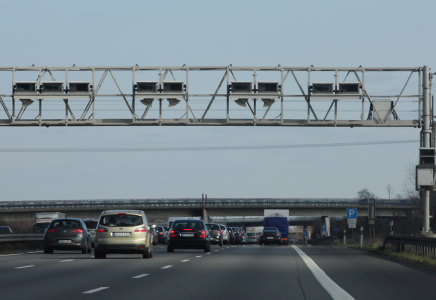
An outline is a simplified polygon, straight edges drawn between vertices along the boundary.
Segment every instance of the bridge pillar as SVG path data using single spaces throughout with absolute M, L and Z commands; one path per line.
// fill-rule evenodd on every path
M 327 216 L 322 216 L 320 220 L 321 220 L 321 231 L 321 235 L 326 236 L 330 236 L 330 218 Z M 324 225 L 325 227 L 325 231 L 322 230 L 323 228 Z
M 202 214 L 202 218 L 205 223 L 210 223 L 210 218 L 209 218 L 207 210 L 204 208 L 203 207 Z

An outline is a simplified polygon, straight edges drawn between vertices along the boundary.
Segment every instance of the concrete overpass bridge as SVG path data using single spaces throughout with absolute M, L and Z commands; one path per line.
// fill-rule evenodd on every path
M 249 216 L 264 216 L 264 209 L 288 209 L 290 216 L 322 217 L 331 216 L 346 216 L 346 208 L 358 208 L 358 216 L 368 216 L 368 199 L 358 199 L 350 198 L 346 199 L 330 198 L 210 198 L 203 202 L 201 198 L 179 198 L 177 199 L 110 199 L 88 200 L 58 200 L 36 201 L 6 201 L 0 202 L 0 222 L 15 223 L 26 222 L 34 222 L 36 212 L 58 211 L 66 213 L 68 217 L 89 218 L 98 218 L 102 211 L 113 209 L 135 209 L 144 210 L 150 222 L 165 222 L 169 216 L 203 216 L 207 222 L 212 217 Z M 411 200 L 398 200 L 376 199 L 376 213 L 378 217 L 406 216 L 414 207 Z

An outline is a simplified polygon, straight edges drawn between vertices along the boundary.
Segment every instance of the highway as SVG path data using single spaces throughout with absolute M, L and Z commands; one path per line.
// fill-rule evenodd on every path
M 297 245 L 281 246 L 260 246 L 254 245 L 213 247 L 210 254 L 197 250 L 177 250 L 173 253 L 167 253 L 165 245 L 154 246 L 154 257 L 148 260 L 139 255 L 108 255 L 107 259 L 95 260 L 92 254 L 83 254 L 73 251 L 57 251 L 53 254 L 44 254 L 40 251 L 32 251 L 10 254 L 0 254 L 0 299 L 191 299 L 390 299 L 436 299 L 436 271 L 418 266 L 351 249 L 336 247 L 318 247 Z

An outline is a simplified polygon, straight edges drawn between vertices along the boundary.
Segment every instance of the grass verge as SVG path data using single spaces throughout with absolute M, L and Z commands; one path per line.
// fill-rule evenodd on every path
M 45 242 L 41 241 L 29 241 L 25 242 L 6 242 L 0 243 L 0 253 L 12 253 L 21 251 L 32 250 L 41 250 L 44 248 L 43 243 Z
M 377 242 L 373 244 L 364 244 L 362 249 L 359 244 L 353 244 L 341 245 L 341 246 L 365 251 L 381 255 L 397 259 L 403 261 L 409 262 L 429 268 L 436 269 L 436 259 L 426 257 L 418 255 L 405 252 L 397 252 L 390 249 L 382 249 L 382 242 Z

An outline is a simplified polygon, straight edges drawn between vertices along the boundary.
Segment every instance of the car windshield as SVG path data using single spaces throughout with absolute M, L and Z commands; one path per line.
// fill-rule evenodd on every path
M 206 224 L 207 229 L 210 230 L 220 230 L 220 226 L 219 226 L 215 224 Z
M 81 228 L 81 226 L 79 222 L 74 220 L 56 220 L 58 221 L 54 221 L 50 224 L 50 228 L 62 228 L 66 229 L 69 228 L 76 229 Z
M 255 235 L 255 233 L 247 233 L 247 236 L 252 237 L 256 236 Z
M 240 233 L 240 229 L 238 228 L 233 228 L 233 232 L 238 233 Z
M 98 222 L 96 221 L 84 221 L 84 222 L 88 229 L 96 229 L 97 225 Z
M 221 231 L 222 230 L 226 230 L 225 226 L 220 226 Z
M 136 215 L 124 214 L 117 214 L 113 215 L 106 215 L 101 217 L 100 221 L 100 225 L 111 227 L 126 226 L 136 226 L 141 225 L 143 224 L 143 220 L 141 216 Z
M 6 234 L 10 233 L 10 231 L 8 227 L 2 227 L 4 228 L 0 228 L 0 234 L 5 234 L 6 232 Z
M 198 221 L 193 221 L 189 220 L 185 221 L 181 220 L 179 221 L 175 221 L 172 228 L 175 229 L 183 230 L 184 229 L 204 229 L 204 226 L 202 222 Z

